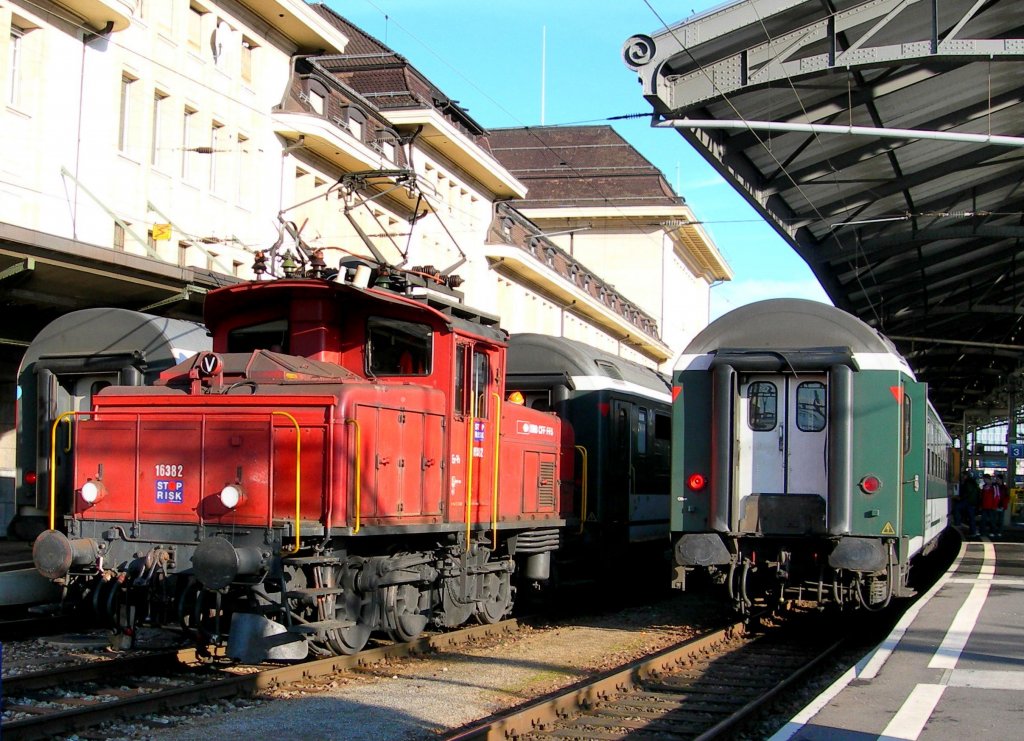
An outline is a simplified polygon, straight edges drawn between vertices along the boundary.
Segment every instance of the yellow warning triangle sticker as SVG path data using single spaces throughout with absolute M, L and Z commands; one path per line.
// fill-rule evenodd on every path
M 895 531 L 891 523 L 892 522 L 887 522 L 881 530 L 881 534 L 886 535 L 895 535 Z

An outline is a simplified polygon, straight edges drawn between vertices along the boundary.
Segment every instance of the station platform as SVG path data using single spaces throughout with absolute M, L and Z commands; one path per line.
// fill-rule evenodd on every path
M 6 608 L 21 608 L 41 603 L 57 601 L 61 591 L 37 572 L 33 564 L 32 555 L 32 543 L 10 539 L 0 539 L 0 613 Z
M 1021 738 L 1024 727 L 1024 527 L 1010 525 L 998 539 L 972 538 L 964 541 L 953 565 L 926 594 L 919 598 L 883 642 L 771 737 L 771 741 L 810 740 L 920 739 L 928 741 Z

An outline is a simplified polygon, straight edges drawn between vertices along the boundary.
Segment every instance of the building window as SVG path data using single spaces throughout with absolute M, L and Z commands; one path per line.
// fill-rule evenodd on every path
M 218 176 L 218 154 L 220 150 L 219 146 L 223 132 L 224 126 L 216 121 L 211 124 L 210 137 L 209 171 L 210 179 L 209 185 L 210 191 L 214 193 L 218 192 L 219 187 Z
M 217 260 L 219 256 L 216 252 L 208 251 L 206 253 L 206 269 L 214 272 L 217 268 Z
M 202 18 L 206 11 L 194 5 L 190 5 L 187 24 L 188 46 L 196 51 L 200 51 L 202 47 Z
M 189 265 L 189 251 L 190 243 L 181 240 L 178 244 L 178 265 L 181 267 L 185 267 Z
M 124 154 L 130 153 L 131 147 L 131 122 L 133 114 L 133 96 L 136 80 L 125 73 L 121 80 L 121 90 L 118 147 L 120 152 Z
M 322 116 L 324 115 L 325 109 L 325 96 L 314 90 L 310 90 L 308 95 L 310 106 L 314 112 Z
M 24 49 L 24 30 L 15 26 L 11 26 L 8 59 L 9 72 L 8 81 L 8 105 L 18 106 L 21 101 L 21 80 Z
M 190 180 L 193 174 L 194 166 L 193 138 L 194 134 L 193 129 L 196 119 L 196 110 L 186 106 L 183 113 L 181 146 L 182 154 L 182 168 L 181 175 L 183 180 Z
M 152 120 L 151 163 L 155 168 L 159 168 L 162 163 L 162 159 L 164 116 L 165 116 L 168 96 L 160 91 L 155 91 L 153 101 Z
M 239 205 L 244 206 L 248 204 L 249 195 L 248 156 L 248 145 L 249 139 L 241 134 L 237 134 L 237 166 L 236 170 L 237 184 L 237 198 Z
M 243 37 L 241 42 L 240 53 L 240 74 L 242 79 L 247 82 L 252 82 L 252 70 L 253 52 L 255 45 L 250 39 Z
M 114 223 L 113 246 L 112 244 L 114 250 L 123 252 L 125 249 L 125 224 L 119 221 L 115 221 Z

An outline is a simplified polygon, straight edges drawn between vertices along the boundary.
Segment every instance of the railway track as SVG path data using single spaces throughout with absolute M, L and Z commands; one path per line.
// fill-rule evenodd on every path
M 4 716 L 13 718 L 0 724 L 0 737 L 7 741 L 50 738 L 56 735 L 72 733 L 112 720 L 119 720 L 262 691 L 372 665 L 382 661 L 446 649 L 476 640 L 510 634 L 519 629 L 520 620 L 507 620 L 491 625 L 474 626 L 451 632 L 423 637 L 415 641 L 365 650 L 355 655 L 318 659 L 287 666 L 253 667 L 246 673 L 238 673 L 239 666 L 199 661 L 194 650 L 157 652 L 144 655 L 10 677 L 3 682 Z
M 746 622 L 736 622 L 538 699 L 447 736 L 447 741 L 549 739 L 580 739 L 608 741 L 615 739 L 704 739 L 727 738 L 742 723 L 819 664 L 842 644 L 838 641 L 815 637 L 820 631 L 801 629 L 797 623 L 752 632 Z

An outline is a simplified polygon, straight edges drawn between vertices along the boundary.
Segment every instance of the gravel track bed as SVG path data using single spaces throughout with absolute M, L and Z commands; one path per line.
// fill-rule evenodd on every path
M 597 616 L 552 621 L 545 625 L 524 628 L 520 633 L 425 657 L 395 661 L 287 687 L 255 698 L 242 698 L 193 707 L 180 714 L 149 715 L 129 722 L 110 724 L 68 739 L 144 739 L 156 741 L 208 741 L 213 738 L 345 739 L 375 741 L 404 741 L 430 739 L 460 726 L 685 639 L 723 618 L 722 602 L 677 595 L 647 606 L 633 607 Z

